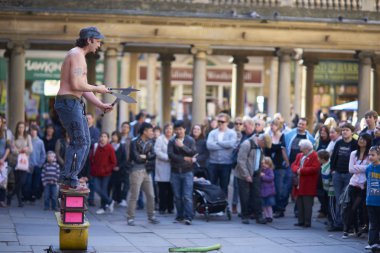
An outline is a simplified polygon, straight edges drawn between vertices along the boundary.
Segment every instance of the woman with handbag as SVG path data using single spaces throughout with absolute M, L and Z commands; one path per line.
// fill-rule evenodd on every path
M 8 175 L 8 166 L 6 160 L 10 152 L 10 149 L 8 141 L 7 143 L 6 133 L 4 130 L 2 122 L 3 122 L 2 117 L 0 117 L 0 207 L 6 207 L 5 201 Z
M 11 202 L 13 196 L 16 195 L 18 200 L 18 206 L 23 207 L 21 192 L 23 186 L 25 182 L 27 174 L 29 171 L 29 155 L 33 152 L 31 137 L 26 131 L 24 122 L 17 122 L 16 126 L 14 139 L 11 144 L 11 153 L 13 157 L 14 165 L 15 186 L 13 190 L 8 194 L 7 199 L 7 205 L 10 206 Z

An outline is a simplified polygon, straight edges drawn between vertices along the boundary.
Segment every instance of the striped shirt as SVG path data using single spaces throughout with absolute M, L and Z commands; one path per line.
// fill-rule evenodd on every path
M 323 188 L 328 194 L 328 196 L 335 196 L 334 186 L 333 184 L 331 171 L 330 166 L 330 161 L 326 163 L 321 165 L 321 174 L 322 178 Z
M 43 185 L 52 184 L 56 184 L 58 181 L 60 173 L 60 167 L 57 162 L 51 162 L 53 163 L 46 162 L 43 166 L 41 174 L 41 178 Z

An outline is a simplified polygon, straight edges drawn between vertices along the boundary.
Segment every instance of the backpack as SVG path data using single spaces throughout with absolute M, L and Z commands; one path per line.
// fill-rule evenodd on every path
M 236 149 L 234 149 L 232 159 L 233 163 L 233 167 L 234 169 L 237 165 L 237 163 L 238 155 L 241 143 L 240 143 Z M 252 139 L 252 138 L 247 139 L 249 140 L 250 146 L 250 152 L 252 149 L 256 149 L 258 148 L 257 146 Z

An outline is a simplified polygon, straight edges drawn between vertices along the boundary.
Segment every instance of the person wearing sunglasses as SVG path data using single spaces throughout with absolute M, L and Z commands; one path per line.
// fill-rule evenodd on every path
M 207 139 L 207 147 L 210 153 L 208 171 L 210 177 L 210 181 L 214 184 L 219 185 L 228 197 L 228 188 L 230 177 L 231 170 L 233 166 L 233 152 L 236 146 L 237 142 L 237 137 L 236 132 L 232 129 L 228 129 L 228 124 L 230 119 L 229 115 L 224 113 L 220 113 L 217 118 L 218 124 L 218 128 L 211 131 Z
M 239 143 L 242 136 L 242 133 L 244 129 L 243 120 L 241 117 L 236 117 L 234 124 L 234 129 L 237 135 L 238 141 Z

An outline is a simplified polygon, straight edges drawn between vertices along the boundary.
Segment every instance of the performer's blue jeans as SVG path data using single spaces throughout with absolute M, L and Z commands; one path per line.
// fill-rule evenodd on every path
M 57 95 L 55 103 L 55 108 L 62 124 L 69 136 L 70 142 L 65 154 L 65 159 L 64 168 L 61 170 L 60 181 L 64 184 L 75 188 L 78 184 L 78 178 L 77 176 L 83 167 L 90 149 L 90 136 L 89 129 L 85 113 L 85 106 L 82 100 L 71 95 L 65 95 L 61 96 Z

